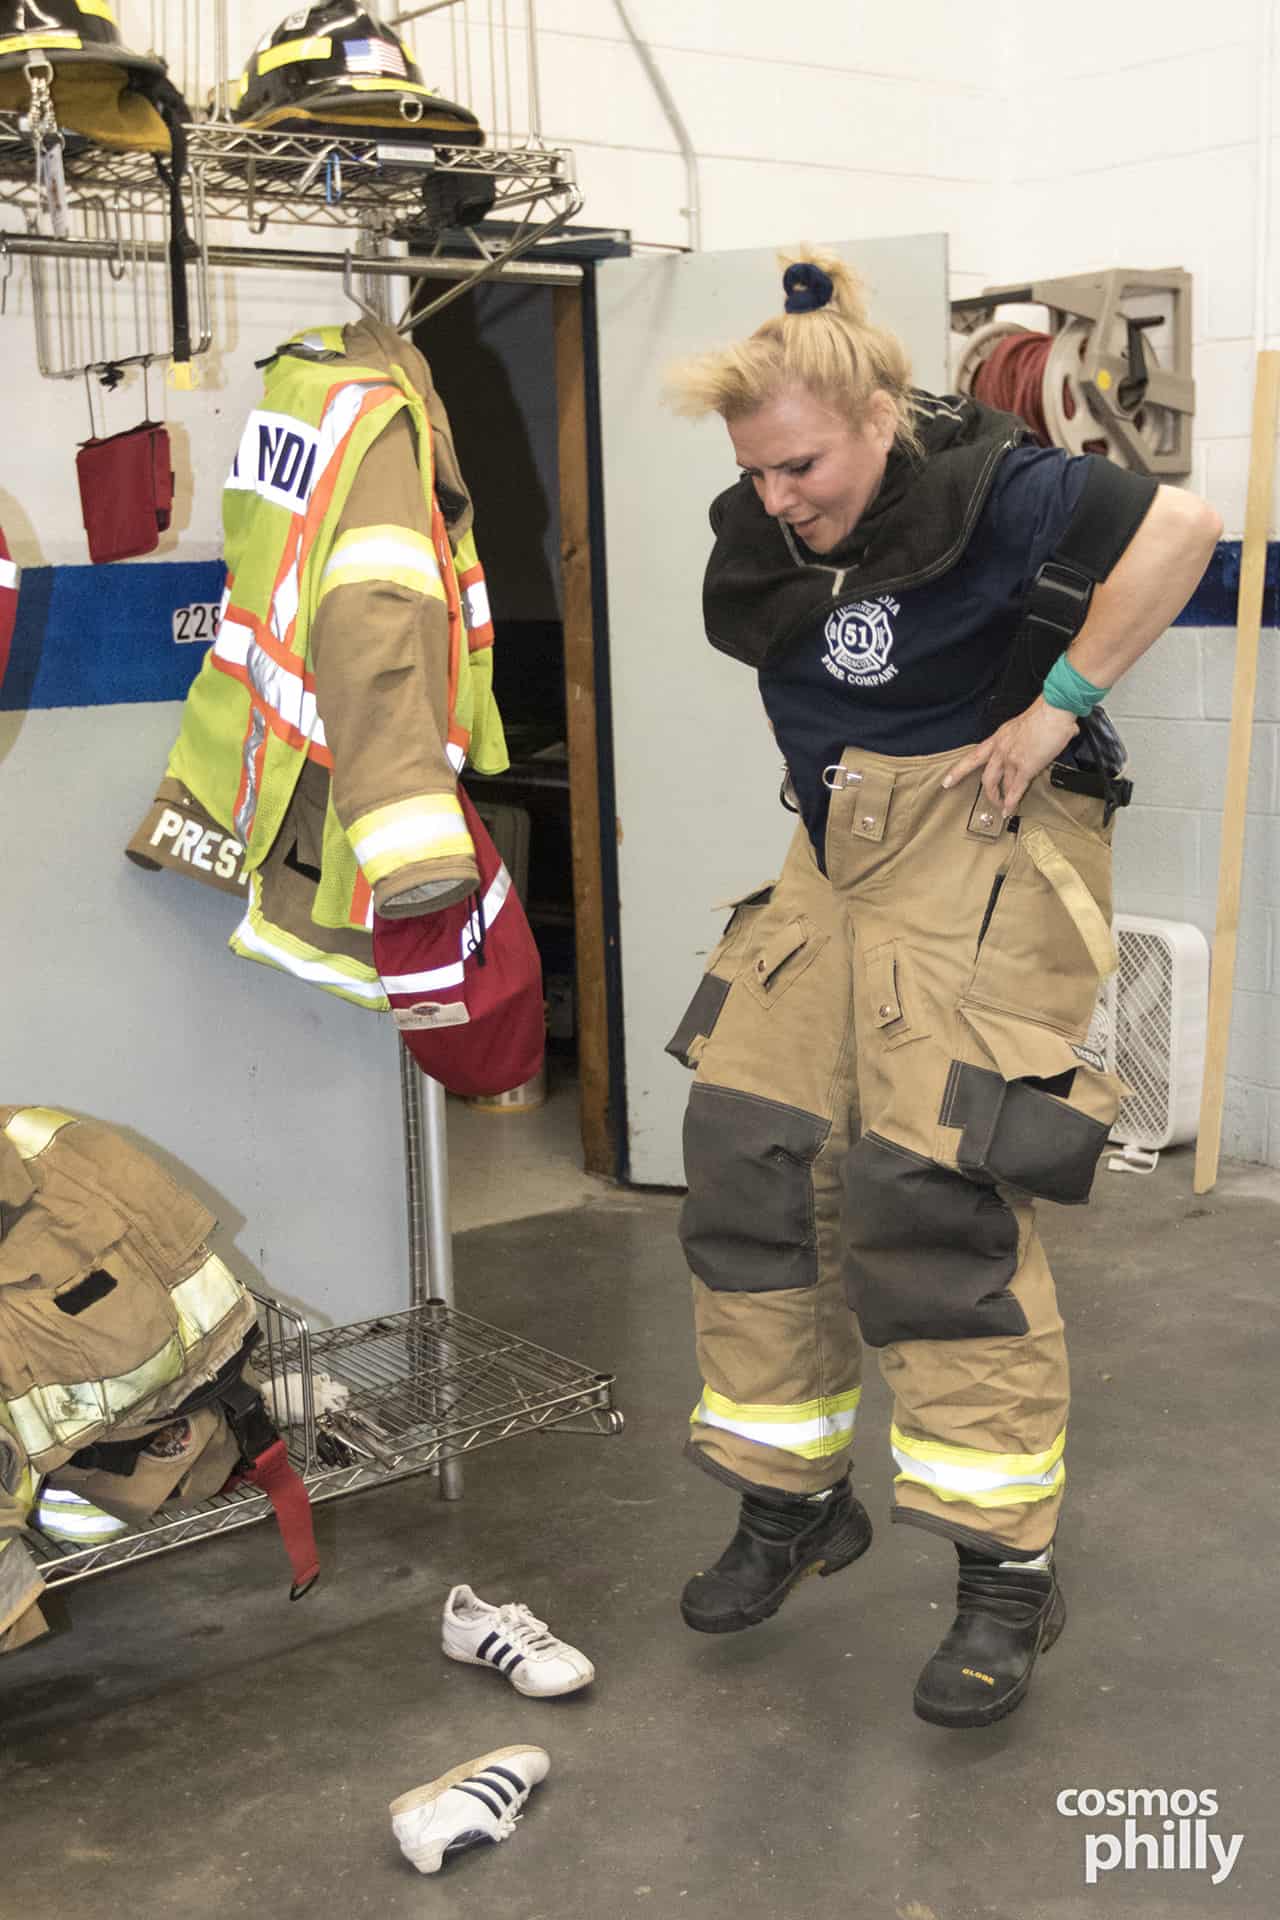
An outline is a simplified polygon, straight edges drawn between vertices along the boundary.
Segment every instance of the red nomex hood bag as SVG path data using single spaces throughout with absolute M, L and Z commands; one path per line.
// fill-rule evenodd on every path
M 529 924 L 509 874 L 465 790 L 457 791 L 474 846 L 479 874 L 479 889 L 467 900 L 435 912 L 406 918 L 374 915 L 373 956 L 402 1038 L 423 1072 L 442 1083 L 449 1092 L 470 1097 L 498 1095 L 524 1085 L 539 1072 L 545 1053 L 545 1022 L 540 958 Z

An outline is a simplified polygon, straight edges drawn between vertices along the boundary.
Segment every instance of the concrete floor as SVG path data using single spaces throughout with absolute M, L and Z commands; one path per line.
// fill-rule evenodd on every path
M 689 1634 L 674 1609 L 679 1584 L 728 1537 L 733 1498 L 680 1461 L 680 1436 L 695 1390 L 672 1196 L 608 1194 L 567 1211 L 481 1228 L 459 1237 L 456 1260 L 467 1307 L 616 1374 L 628 1428 L 620 1439 L 530 1436 L 469 1457 L 464 1500 L 445 1505 L 423 1479 L 320 1509 L 324 1581 L 300 1606 L 288 1605 L 279 1540 L 264 1526 L 69 1590 L 61 1605 L 74 1630 L 0 1662 L 0 1798 L 5 1824 L 0 1912 L 27 1920 L 187 1920 L 435 1915 L 464 1920 L 773 1920 L 824 1913 L 874 1920 L 1272 1919 L 1280 1910 L 1275 1687 L 1276 1333 L 1280 1310 L 1280 1176 L 1230 1168 L 1213 1197 L 1192 1199 L 1190 1154 L 1177 1154 L 1150 1179 L 1103 1175 L 1089 1212 L 1046 1209 L 1046 1230 L 1073 1339 L 1076 1398 L 1061 1554 L 1071 1619 L 1021 1711 L 993 1730 L 951 1735 L 914 1720 L 908 1704 L 916 1671 L 950 1618 L 953 1562 L 945 1542 L 882 1523 L 871 1555 L 833 1580 L 806 1582 L 772 1623 L 722 1640 Z M 422 1880 L 397 1852 L 384 1809 L 390 1797 L 488 1749 L 526 1739 L 548 1746 L 553 1768 L 512 1839 Z M 450 1584 L 463 1578 L 489 1599 L 521 1597 L 597 1661 L 596 1686 L 560 1702 L 523 1701 L 496 1674 L 450 1665 L 438 1651 L 438 1612 Z M 1244 1837 L 1230 1877 L 1212 1887 L 1209 1870 L 1118 1866 L 1085 1885 L 1086 1834 L 1123 1836 L 1119 1820 L 1062 1817 L 1054 1803 L 1069 1787 L 1214 1791 L 1219 1809 L 1204 1831 Z M 887 1511 L 886 1399 L 877 1379 L 865 1397 L 856 1483 L 879 1524 Z

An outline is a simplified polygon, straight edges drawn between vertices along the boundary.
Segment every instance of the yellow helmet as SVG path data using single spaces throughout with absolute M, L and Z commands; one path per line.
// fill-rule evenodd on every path
M 111 0 L 0 0 L 0 110 L 26 111 L 31 95 L 24 68 L 31 62 L 46 61 L 53 71 L 51 90 L 58 125 L 109 148 L 167 154 L 172 149 L 168 120 L 191 118 L 186 103 L 168 79 L 164 63 L 152 55 L 139 54 L 124 46 Z

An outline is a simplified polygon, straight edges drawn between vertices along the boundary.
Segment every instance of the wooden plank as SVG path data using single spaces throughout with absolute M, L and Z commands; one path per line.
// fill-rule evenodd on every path
M 1194 1192 L 1202 1195 L 1214 1186 L 1218 1172 L 1240 904 L 1249 765 L 1278 418 L 1280 414 L 1280 351 L 1265 351 L 1258 354 L 1253 416 L 1251 453 L 1237 618 L 1237 637 L 1216 923 L 1210 990 L 1206 1060 L 1193 1184 Z
M 609 1056 L 597 734 L 582 297 L 577 288 L 556 288 L 552 295 L 557 389 L 561 563 L 575 931 L 578 1044 L 583 1155 L 586 1171 L 612 1175 L 616 1167 L 609 1098 Z

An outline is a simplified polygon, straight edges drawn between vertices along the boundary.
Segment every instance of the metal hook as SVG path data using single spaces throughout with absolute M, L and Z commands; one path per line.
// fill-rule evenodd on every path
M 364 299 L 354 288 L 353 282 L 354 258 L 348 250 L 343 256 L 342 287 L 345 295 L 367 319 L 380 324 L 382 315 Z
M 0 234 L 0 256 L 4 262 L 4 271 L 0 283 L 0 317 L 6 313 L 7 297 L 9 282 L 12 277 L 14 266 L 14 260 L 9 248 L 7 236 Z
M 108 274 L 112 281 L 118 283 L 126 279 L 128 272 L 128 263 L 125 257 L 123 231 L 119 206 L 113 209 L 115 225 L 116 253 L 116 260 L 107 259 L 106 264 Z

